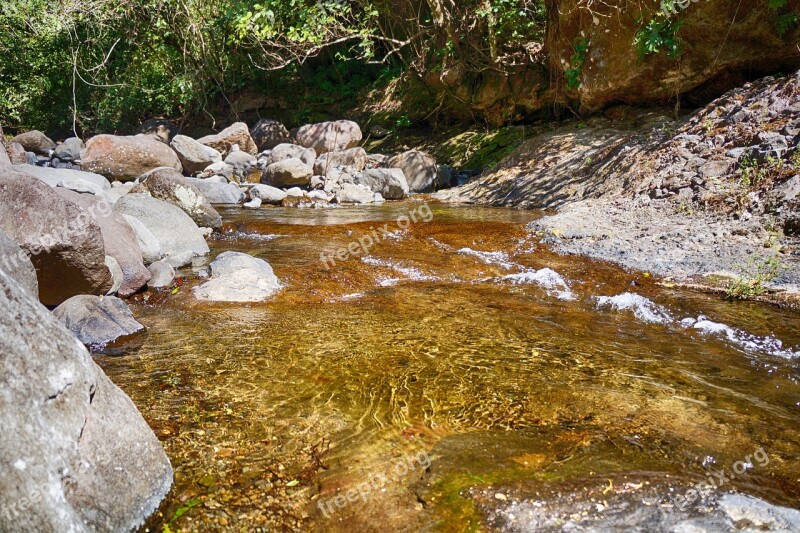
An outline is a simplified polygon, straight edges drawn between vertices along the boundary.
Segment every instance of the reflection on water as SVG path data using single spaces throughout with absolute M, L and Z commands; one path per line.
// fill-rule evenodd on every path
M 319 254 L 334 253 L 381 224 L 390 223 L 419 204 L 411 202 L 349 209 L 265 209 L 257 213 L 227 210 L 225 234 L 212 244 L 215 253 L 238 249 L 268 260 L 286 287 L 274 301 L 258 305 L 198 305 L 187 287 L 161 305 L 137 305 L 133 311 L 150 330 L 142 348 L 124 358 L 99 358 L 108 375 L 132 397 L 165 445 L 176 469 L 175 489 L 150 527 L 185 531 L 282 529 L 371 531 L 440 529 L 458 531 L 486 523 L 472 491 L 521 482 L 533 492 L 552 484 L 648 472 L 664 483 L 703 477 L 708 466 L 731 464 L 762 447 L 770 454 L 770 464 L 731 485 L 779 504 L 795 505 L 800 491 L 800 391 L 797 359 L 770 353 L 768 345 L 749 349 L 727 337 L 680 325 L 680 319 L 701 317 L 760 338 L 776 337 L 788 350 L 800 346 L 800 315 L 754 304 L 729 304 L 715 297 L 659 288 L 652 279 L 604 264 L 551 254 L 523 229 L 535 212 L 433 206 L 434 220 L 418 224 L 327 270 Z M 327 518 L 319 506 L 420 450 L 431 454 L 431 467 L 391 479 L 385 487 L 343 505 Z M 639 320 L 631 309 L 598 306 L 596 298 L 627 293 L 640 296 L 676 321 L 664 324 Z M 187 286 L 197 282 L 187 270 Z

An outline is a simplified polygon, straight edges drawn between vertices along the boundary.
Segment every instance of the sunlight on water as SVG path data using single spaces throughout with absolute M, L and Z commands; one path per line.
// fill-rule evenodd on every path
M 272 302 L 256 305 L 202 305 L 192 300 L 190 286 L 197 282 L 189 269 L 185 288 L 159 305 L 137 305 L 133 311 L 149 329 L 143 348 L 124 357 L 98 360 L 112 379 L 129 394 L 162 439 L 176 469 L 175 488 L 150 527 L 189 531 L 279 529 L 332 530 L 462 530 L 479 519 L 469 490 L 524 480 L 543 484 L 645 471 L 664 481 L 703 475 L 706 456 L 727 465 L 763 446 L 773 460 L 748 481 L 747 490 L 781 504 L 792 504 L 800 494 L 800 391 L 797 360 L 781 356 L 800 347 L 800 315 L 755 304 L 729 304 L 714 297 L 658 288 L 653 280 L 603 264 L 551 254 L 523 229 L 535 212 L 434 206 L 432 222 L 419 222 L 397 234 L 395 219 L 420 204 L 412 202 L 358 209 L 226 211 L 224 235 L 212 243 L 213 254 L 239 249 L 268 260 L 286 287 Z M 430 469 L 411 469 L 382 488 L 341 508 L 321 505 L 422 450 L 431 457 Z M 320 260 L 384 225 L 395 235 L 327 268 Z

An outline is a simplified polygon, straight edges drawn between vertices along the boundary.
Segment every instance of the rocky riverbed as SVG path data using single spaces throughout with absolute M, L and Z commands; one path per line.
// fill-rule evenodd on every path
M 168 121 L 150 121 L 134 136 L 105 135 L 56 143 L 41 132 L 22 132 L 0 149 L 0 237 L 7 378 L 6 437 L 2 444 L 0 529 L 122 531 L 138 527 L 162 503 L 145 528 L 184 531 L 276 529 L 433 529 L 443 524 L 506 531 L 625 528 L 645 524 L 652 530 L 727 529 L 793 530 L 798 524 L 796 401 L 799 330 L 797 313 L 688 291 L 675 284 L 715 286 L 733 299 L 767 297 L 791 303 L 800 279 L 797 255 L 799 79 L 798 74 L 747 84 L 686 118 L 617 107 L 602 117 L 535 136 L 491 171 L 450 190 L 454 174 L 425 151 L 410 149 L 391 154 L 367 154 L 359 124 L 344 120 L 288 129 L 278 122 L 239 123 L 197 140 L 180 134 Z M 440 202 L 557 210 L 554 212 L 450 206 Z M 611 261 L 630 270 L 567 254 Z M 15 445 L 24 434 L 29 450 Z
M 796 150 L 800 135 L 800 73 L 788 76 L 763 79 L 732 91 L 690 115 L 677 119 L 660 111 L 650 112 L 624 107 L 611 108 L 601 117 L 547 132 L 526 141 L 494 170 L 463 186 L 436 194 L 443 201 L 498 206 L 556 209 L 557 213 L 534 223 L 530 229 L 543 235 L 546 241 L 564 252 L 608 260 L 635 269 L 652 272 L 679 282 L 723 289 L 738 285 L 756 285 L 750 296 L 765 295 L 772 300 L 796 306 L 800 267 L 797 228 L 800 205 L 800 156 Z

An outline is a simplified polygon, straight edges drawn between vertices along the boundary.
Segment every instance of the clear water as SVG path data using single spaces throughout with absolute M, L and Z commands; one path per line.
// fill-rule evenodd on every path
M 212 243 L 213 255 L 229 249 L 243 251 L 268 260 L 286 287 L 273 301 L 259 305 L 200 305 L 191 296 L 191 286 L 199 282 L 189 269 L 180 293 L 139 300 L 133 311 L 149 329 L 142 348 L 123 357 L 97 359 L 114 382 L 129 394 L 163 442 L 175 468 L 175 487 L 159 513 L 147 526 L 150 530 L 215 531 L 302 530 L 329 531 L 457 531 L 491 529 L 474 496 L 476 490 L 536 495 L 564 482 L 577 488 L 611 484 L 610 490 L 624 490 L 618 480 L 645 477 L 673 486 L 707 478 L 709 468 L 729 466 L 763 448 L 770 464 L 756 464 L 718 490 L 742 490 L 781 505 L 800 507 L 800 357 L 800 314 L 758 304 L 725 302 L 716 297 L 657 286 L 656 280 L 602 263 L 554 255 L 523 229 L 536 212 L 431 205 L 433 219 L 398 229 L 396 219 L 423 204 L 408 202 L 381 206 L 320 210 L 274 209 L 225 211 L 225 235 Z M 370 250 L 326 268 L 319 255 L 335 252 L 385 224 L 391 235 Z M 718 327 L 694 327 L 698 320 L 727 325 L 736 335 Z M 358 498 L 346 499 L 347 490 L 362 490 Z M 613 302 L 600 299 L 631 293 Z

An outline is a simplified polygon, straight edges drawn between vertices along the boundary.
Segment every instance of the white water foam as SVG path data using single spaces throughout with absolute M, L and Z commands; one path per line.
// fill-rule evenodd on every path
M 404 278 L 384 278 L 379 280 L 379 285 L 385 287 L 392 286 L 401 281 L 438 281 L 441 279 L 435 276 L 430 276 L 415 267 L 408 267 L 387 260 L 383 260 L 370 256 L 362 257 L 362 262 L 371 265 L 389 268 L 405 276 Z
M 560 274 L 549 268 L 542 268 L 544 269 L 533 271 L 529 271 L 503 276 L 501 280 L 508 281 L 516 285 L 536 284 L 544 288 L 551 295 L 553 295 L 562 300 L 575 300 L 576 298 L 565 279 Z
M 509 269 L 516 265 L 510 261 L 508 254 L 504 252 L 496 252 L 478 251 L 467 247 L 459 249 L 456 253 L 462 255 L 466 255 L 475 257 L 487 264 L 495 264 L 503 267 Z
M 711 335 L 721 337 L 747 352 L 758 352 L 790 359 L 800 357 L 800 353 L 783 347 L 783 342 L 773 336 L 762 337 L 734 328 L 722 323 L 711 321 L 703 315 L 696 318 L 686 318 L 677 323 L 684 328 L 697 330 L 705 335 Z M 598 308 L 611 308 L 617 311 L 632 311 L 635 317 L 644 322 L 664 324 L 675 323 L 676 321 L 667 309 L 640 295 L 629 293 L 625 293 L 611 297 L 596 297 Z
M 598 308 L 604 308 L 609 307 L 617 311 L 621 311 L 625 310 L 633 312 L 634 316 L 642 321 L 650 323 L 668 323 L 674 320 L 667 309 L 638 294 L 626 292 L 626 293 L 611 297 L 606 296 L 596 297 Z
M 764 352 L 773 355 L 789 359 L 800 357 L 800 353 L 783 347 L 783 342 L 773 336 L 762 337 L 748 333 L 742 330 L 731 327 L 725 324 L 712 321 L 701 315 L 697 318 L 687 318 L 680 321 L 683 327 L 699 330 L 703 335 L 715 335 L 726 338 L 730 342 L 741 347 L 746 351 Z

